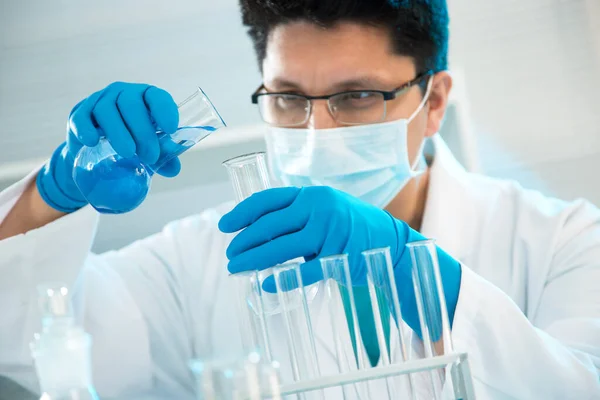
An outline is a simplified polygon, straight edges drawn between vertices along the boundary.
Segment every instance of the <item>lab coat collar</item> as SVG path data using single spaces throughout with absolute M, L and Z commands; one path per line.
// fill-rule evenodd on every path
M 469 191 L 469 173 L 461 166 L 443 140 L 439 135 L 434 135 L 426 149 L 431 153 L 433 160 L 430 168 L 429 185 L 428 192 L 421 229 L 421 233 L 428 238 L 435 239 L 437 244 L 456 259 L 463 262 L 471 252 L 471 247 L 475 240 L 476 228 L 474 224 L 476 220 L 477 208 L 473 201 L 473 196 Z

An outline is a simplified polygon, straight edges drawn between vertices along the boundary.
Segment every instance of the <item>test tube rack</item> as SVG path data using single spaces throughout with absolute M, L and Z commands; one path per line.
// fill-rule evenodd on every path
M 450 394 L 454 400 L 472 400 L 476 399 L 469 365 L 467 353 L 456 353 L 446 355 L 413 360 L 402 363 L 354 371 L 346 373 L 328 376 L 323 376 L 315 379 L 285 384 L 281 387 L 281 393 L 283 397 L 296 394 L 308 393 L 317 390 L 375 380 L 414 373 L 432 371 L 440 369 L 450 369 L 453 389 Z

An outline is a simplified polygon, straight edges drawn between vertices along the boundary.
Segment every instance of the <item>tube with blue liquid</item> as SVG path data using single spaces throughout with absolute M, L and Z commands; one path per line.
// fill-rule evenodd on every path
M 157 162 L 151 165 L 147 165 L 141 162 L 137 156 L 126 158 L 121 157 L 112 147 L 107 139 L 103 137 L 97 145 L 93 147 L 84 146 L 77 155 L 73 172 L 73 178 L 82 194 L 91 205 L 98 211 L 102 213 L 118 214 L 128 212 L 134 209 L 142 203 L 148 193 L 153 174 L 169 161 L 183 153 L 218 129 L 226 125 L 216 109 L 202 89 L 198 88 L 196 92 L 178 105 L 179 119 L 179 127 L 176 132 L 170 135 L 162 131 L 157 126 L 157 133 L 159 140 L 160 154 Z

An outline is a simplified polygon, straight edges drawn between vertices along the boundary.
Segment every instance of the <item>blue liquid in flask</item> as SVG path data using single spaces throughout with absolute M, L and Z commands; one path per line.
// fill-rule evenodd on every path
M 149 166 L 141 162 L 137 156 L 126 158 L 119 157 L 106 140 L 94 148 L 83 148 L 77 158 L 73 175 L 76 184 L 84 197 L 99 213 L 112 214 L 118 214 L 128 212 L 139 206 L 145 199 L 149 191 L 153 174 L 173 158 L 178 156 L 213 132 L 215 127 L 182 127 L 172 136 L 162 132 L 158 132 L 159 138 L 160 154 L 157 162 Z

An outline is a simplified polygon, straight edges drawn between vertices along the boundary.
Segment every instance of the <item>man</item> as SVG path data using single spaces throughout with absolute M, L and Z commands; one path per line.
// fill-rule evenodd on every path
M 36 385 L 26 344 L 38 325 L 33 286 L 47 280 L 79 281 L 73 305 L 94 338 L 94 370 L 97 387 L 104 396 L 135 396 L 153 392 L 172 398 L 190 397 L 193 387 L 186 364 L 189 359 L 223 352 L 232 347 L 230 273 L 267 266 L 304 256 L 303 274 L 307 283 L 321 279 L 317 262 L 323 256 L 348 252 L 356 279 L 364 278 L 360 251 L 390 245 L 404 321 L 418 331 L 405 244 L 428 236 L 437 240 L 441 271 L 456 350 L 468 352 L 476 391 L 480 398 L 599 398 L 600 354 L 600 212 L 583 201 L 568 204 L 522 188 L 515 183 L 468 174 L 457 163 L 437 136 L 453 82 L 447 71 L 448 16 L 444 0 L 301 0 L 281 2 L 241 0 L 243 18 L 256 49 L 264 81 L 253 98 L 270 128 L 266 136 L 271 173 L 287 186 L 261 192 L 231 210 L 230 204 L 168 225 L 162 232 L 119 250 L 100 255 L 89 254 L 97 217 L 71 180 L 74 155 L 82 145 L 94 146 L 104 131 L 115 150 L 125 157 L 135 153 L 146 163 L 156 162 L 159 152 L 154 123 L 169 133 L 176 129 L 176 108 L 168 93 L 148 85 L 116 83 L 80 102 L 71 112 L 67 141 L 58 148 L 47 165 L 0 195 L 0 208 L 5 214 L 0 230 L 0 266 L 3 270 L 2 304 L 9 305 L 1 315 L 0 372 L 33 389 Z M 176 159 L 158 173 L 173 177 L 180 169 Z M 426 162 L 422 161 L 425 142 L 433 145 Z M 234 239 L 221 233 L 240 232 Z

